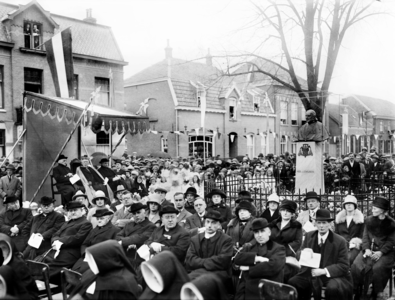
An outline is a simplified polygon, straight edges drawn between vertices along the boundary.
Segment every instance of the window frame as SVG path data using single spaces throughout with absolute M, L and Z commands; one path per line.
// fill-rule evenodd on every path
M 1 148 L 3 153 L 2 155 L 5 156 L 6 156 L 6 130 L 4 129 L 0 129 L 0 141 L 4 142 L 3 143 L 2 145 L 0 142 L 0 150 Z M 1 152 L 0 155 L 1 156 Z
M 43 50 L 43 37 L 42 35 L 43 31 L 42 26 L 43 28 L 43 24 L 39 22 L 33 21 L 29 21 L 25 20 L 23 24 L 24 46 L 24 48 L 28 49 Z M 33 30 L 33 29 L 34 25 L 38 26 L 39 34 L 37 35 L 34 35 Z M 30 26 L 30 33 L 28 34 L 26 30 L 26 27 L 28 23 Z M 27 41 L 27 36 L 31 36 L 29 38 L 29 47 L 26 47 Z M 37 40 L 37 45 L 35 45 L 35 40 Z M 38 36 L 38 39 L 33 38 L 36 36 Z
M 161 152 L 169 153 L 168 152 L 168 138 L 166 138 L 163 136 L 161 136 Z
M 253 106 L 254 112 L 259 113 L 260 111 L 261 96 L 259 95 L 253 95 Z
M 29 91 L 37 93 L 42 94 L 44 93 L 43 88 L 43 71 L 42 69 L 30 68 L 24 67 L 24 87 L 25 91 Z M 27 71 L 32 71 L 30 72 L 36 71 L 39 73 L 40 77 L 40 83 L 39 83 L 32 81 L 26 81 Z M 28 89 L 26 85 L 35 86 L 39 86 L 39 92 Z
M 4 65 L 0 65 L 0 98 L 1 96 L 0 103 L 0 108 L 3 109 L 4 109 L 5 105 L 4 96 Z
M 280 125 L 287 125 L 288 123 L 288 103 L 285 101 L 280 101 Z M 284 117 L 286 118 L 283 118 Z
M 232 121 L 237 121 L 237 100 L 235 99 L 230 99 L 229 102 L 229 120 Z
M 199 136 L 193 135 L 189 135 L 188 138 L 188 156 L 192 156 L 195 157 L 195 152 L 198 156 L 201 153 L 203 158 L 203 152 L 200 152 L 194 151 L 199 147 L 194 145 L 199 144 L 203 144 L 199 146 L 202 147 L 204 143 L 206 146 L 205 145 L 206 152 L 205 150 L 206 157 L 211 156 L 209 155 L 214 156 L 214 143 L 213 136 L 211 135 L 197 135 Z M 209 145 L 211 144 L 211 153 L 209 153 L 208 149 L 210 149 Z M 190 144 L 192 144 L 192 152 L 190 152 Z
M 284 154 L 287 150 L 287 140 L 284 135 L 282 135 L 280 141 L 280 154 Z
M 250 158 L 251 156 L 251 158 L 255 157 L 255 135 L 251 133 L 250 133 L 246 135 L 246 142 L 247 152 Z
M 99 86 L 101 87 L 100 92 L 100 96 L 99 103 L 95 103 L 97 104 L 109 107 L 110 105 L 110 79 L 106 77 L 94 77 L 95 91 Z M 102 83 L 97 82 L 99 81 L 102 81 L 108 83 L 108 90 L 104 90 L 103 87 Z M 107 99 L 107 103 L 103 103 L 102 96 L 105 95 L 106 95 Z
M 79 76 L 78 74 L 74 74 L 73 77 L 73 87 L 74 95 L 74 99 L 79 100 Z
M 262 152 L 265 156 L 267 155 L 266 151 L 267 139 L 267 135 L 261 135 L 261 154 Z
M 105 131 L 101 131 L 96 134 L 96 145 L 107 146 L 111 145 L 110 144 L 110 135 L 104 132 Z M 108 139 L 108 143 L 104 143 L 104 141 L 107 141 Z M 104 135 L 105 135 L 105 137 L 101 136 Z
M 301 125 L 304 125 L 306 122 L 306 111 L 303 105 L 302 104 L 301 111 Z
M 298 104 L 296 102 L 292 102 L 291 105 L 291 125 L 294 126 L 298 126 Z M 295 116 L 295 120 L 294 118 Z

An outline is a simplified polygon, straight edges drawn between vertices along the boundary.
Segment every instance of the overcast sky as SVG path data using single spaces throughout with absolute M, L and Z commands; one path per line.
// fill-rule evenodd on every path
M 249 1 L 243 0 L 83 0 L 38 0 L 45 10 L 78 19 L 85 18 L 87 8 L 93 8 L 93 15 L 100 24 L 111 26 L 124 58 L 130 64 L 124 68 L 126 78 L 163 59 L 167 38 L 173 50 L 173 57 L 184 59 L 193 59 L 205 56 L 209 47 L 213 55 L 253 49 L 258 34 L 252 30 L 239 30 L 253 18 L 255 14 Z M 395 101 L 395 16 L 395 0 L 383 0 L 374 6 L 391 15 L 375 17 L 363 22 L 346 36 L 335 71 L 331 87 L 331 92 L 343 94 L 353 93 Z M 27 4 L 29 0 L 4 0 L 14 4 Z

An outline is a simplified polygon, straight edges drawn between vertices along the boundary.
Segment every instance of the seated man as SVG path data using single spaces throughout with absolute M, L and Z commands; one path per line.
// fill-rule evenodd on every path
M 206 209 L 207 205 L 203 198 L 199 197 L 198 196 L 195 200 L 194 205 L 196 213 L 186 219 L 186 223 L 185 223 L 184 227 L 189 233 L 191 237 L 199 233 L 205 232 L 206 228 L 204 226 L 204 217 L 206 213 Z
M 177 217 L 178 211 L 171 205 L 167 205 L 160 210 L 160 215 L 162 222 L 162 226 L 155 229 L 146 243 L 151 249 L 151 253 L 155 255 L 156 254 L 166 250 L 172 251 L 182 264 L 185 259 L 186 253 L 190 244 L 190 238 L 188 232 L 183 228 L 177 224 Z
M 69 221 L 64 223 L 60 229 L 52 236 L 52 247 L 56 252 L 53 250 L 50 254 L 54 259 L 48 262 L 50 269 L 50 277 L 52 278 L 58 274 L 63 267 L 67 268 L 71 268 L 81 256 L 81 246 L 87 236 L 92 229 L 92 224 L 88 221 L 84 215 L 84 204 L 76 201 L 70 201 L 67 206 Z M 57 250 L 61 250 L 56 258 L 54 256 L 57 251 Z M 59 283 L 56 280 L 54 282 Z
M 169 205 L 173 205 L 170 201 L 166 200 L 166 195 L 168 191 L 165 189 L 161 187 L 157 187 L 154 192 L 159 195 L 160 195 L 160 203 L 161 207 L 163 207 Z
M 86 248 L 107 240 L 115 240 L 118 233 L 120 229 L 111 223 L 111 219 L 114 213 L 107 208 L 97 209 L 93 216 L 96 220 L 96 227 L 92 229 L 83 242 L 81 246 L 81 256 L 77 262 L 74 265 L 72 269 L 73 270 L 82 274 L 89 269 L 88 263 L 84 260 L 85 258 L 85 252 Z
M 67 165 L 67 157 L 62 154 L 61 154 L 58 159 L 57 161 L 58 165 L 54 168 L 53 169 L 53 178 L 54 178 L 56 182 L 56 186 L 57 190 L 61 193 L 62 201 L 62 205 L 66 206 L 65 205 L 69 202 L 72 201 L 72 197 L 75 191 L 75 187 L 71 184 L 70 179 L 73 175 L 71 170 Z
M 212 209 L 204 216 L 206 231 L 192 237 L 190 246 L 187 253 L 185 264 L 191 280 L 192 280 L 205 273 L 214 273 L 219 276 L 224 283 L 230 278 L 231 260 L 233 253 L 233 245 L 232 238 L 224 233 L 223 233 L 221 224 L 222 220 L 221 213 Z
M 117 234 L 117 239 L 124 249 L 126 255 L 132 263 L 133 266 L 140 265 L 143 260 L 139 256 L 136 251 L 140 247 L 144 244 L 145 241 L 149 238 L 156 227 L 152 222 L 150 222 L 146 216 L 146 206 L 139 202 L 140 203 L 135 203 L 130 206 L 129 211 L 133 217 L 134 221 L 126 224 L 124 228 Z
M 130 192 L 126 192 L 122 194 L 122 198 L 123 208 L 120 209 L 116 211 L 112 220 L 112 224 L 120 228 L 124 228 L 126 224 L 132 221 L 132 216 L 129 211 L 129 207 L 134 203 L 135 203 L 139 202 L 134 198 Z
M 305 223 L 309 222 L 313 223 L 317 211 L 318 211 L 320 204 L 320 198 L 317 194 L 316 192 L 312 191 L 308 192 L 307 192 L 305 197 L 304 200 L 306 203 L 307 208 L 308 206 L 308 210 L 301 212 L 298 217 L 296 221 L 300 222 L 304 227 Z
M 190 212 L 185 209 L 185 203 L 184 194 L 180 192 L 178 192 L 174 194 L 174 200 L 175 206 L 176 208 L 179 212 L 177 216 L 177 223 L 182 227 L 184 227 L 185 223 L 187 218 L 192 215 Z
M 286 256 L 284 246 L 278 244 L 270 240 L 271 231 L 267 220 L 262 218 L 257 218 L 252 223 L 252 230 L 254 233 L 254 239 L 249 243 L 244 245 L 242 251 L 235 256 L 234 265 L 240 266 L 241 274 L 241 278 L 236 293 L 235 299 L 259 299 L 259 294 L 258 285 L 260 279 L 266 279 L 279 282 L 282 282 L 283 278 L 283 271 L 285 264 Z
M 43 254 L 51 248 L 51 239 L 54 233 L 58 231 L 65 221 L 65 217 L 61 214 L 54 211 L 54 204 L 55 200 L 49 197 L 45 196 L 41 198 L 40 204 L 42 212 L 31 219 L 22 230 L 22 235 L 28 239 L 33 233 L 41 236 L 43 239 L 38 249 L 32 247 L 26 244 L 26 247 L 23 253 L 25 259 L 33 259 L 39 255 Z
M 320 209 L 316 211 L 315 224 L 318 230 L 306 233 L 301 249 L 310 248 L 313 252 L 321 254 L 320 266 L 316 269 L 302 266 L 298 274 L 290 279 L 288 284 L 293 286 L 297 289 L 300 300 L 306 299 L 310 299 L 313 292 L 315 298 L 321 299 L 321 287 L 326 285 L 325 299 L 352 299 L 353 295 L 353 287 L 348 256 L 348 246 L 346 240 L 342 237 L 330 230 L 333 219 L 330 215 L 329 211 L 325 209 Z

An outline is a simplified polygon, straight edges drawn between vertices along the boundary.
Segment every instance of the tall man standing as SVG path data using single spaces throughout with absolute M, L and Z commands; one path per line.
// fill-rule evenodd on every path
M 62 205 L 65 206 L 71 201 L 72 201 L 72 197 L 75 191 L 74 187 L 69 180 L 73 175 L 70 168 L 68 167 L 67 166 L 67 157 L 62 154 L 59 157 L 57 163 L 59 164 L 54 168 L 53 169 L 53 176 L 56 182 L 56 185 L 57 189 L 61 194 L 62 201 Z
M 22 189 L 21 183 L 19 179 L 15 176 L 15 169 L 14 165 L 10 164 L 6 167 L 6 172 L 7 174 L 0 179 L 0 193 L 1 199 L 0 206 L 0 210 L 2 209 L 3 205 L 4 198 L 10 196 L 14 196 L 19 200 L 21 195 Z
M 316 214 L 315 219 L 315 224 L 318 230 L 307 233 L 303 243 L 301 249 L 310 248 L 315 253 L 321 254 L 321 258 L 319 268 L 314 269 L 302 266 L 298 274 L 290 279 L 288 283 L 297 289 L 300 300 L 310 300 L 312 292 L 315 299 L 321 299 L 321 287 L 326 286 L 325 299 L 331 300 L 336 299 L 352 299 L 353 295 L 353 287 L 349 264 L 348 253 L 348 246 L 346 240 L 342 237 L 330 230 L 333 219 L 330 215 L 329 211 L 325 209 L 319 209 Z

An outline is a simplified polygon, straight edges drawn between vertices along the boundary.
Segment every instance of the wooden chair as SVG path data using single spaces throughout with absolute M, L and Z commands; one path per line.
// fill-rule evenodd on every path
M 56 183 L 56 181 L 53 176 L 54 175 L 50 175 L 51 182 L 51 186 L 52 198 L 55 199 L 56 199 L 55 196 L 58 195 L 61 197 L 61 193 L 57 190 Z M 62 204 L 64 205 L 63 202 Z
M 58 288 L 58 286 L 49 283 L 49 267 L 47 264 L 30 260 L 26 260 L 26 263 L 30 271 L 32 276 L 35 280 L 39 291 L 39 298 L 46 298 L 46 296 L 48 300 L 52 300 L 52 293 L 56 293 Z
M 297 292 L 295 288 L 289 285 L 268 280 L 265 279 L 261 279 L 259 283 L 259 287 L 260 297 L 261 300 L 297 300 L 298 296 Z
M 75 287 L 79 284 L 81 280 L 82 274 L 79 273 L 65 268 L 64 267 L 61 271 L 61 289 L 63 297 L 64 300 L 66 300 L 68 296 L 67 295 L 67 286 Z

